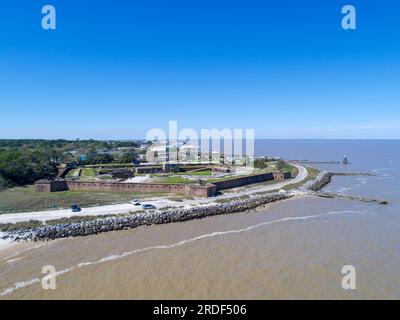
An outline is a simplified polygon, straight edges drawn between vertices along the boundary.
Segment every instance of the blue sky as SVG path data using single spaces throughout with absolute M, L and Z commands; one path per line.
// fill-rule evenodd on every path
M 0 107 L 1 115 L 0 138 L 69 138 L 126 139 L 143 138 L 148 130 L 155 127 L 167 128 L 169 120 L 177 120 L 180 128 L 255 128 L 256 138 L 400 138 L 400 2 L 395 0 L 343 1 L 288 1 L 277 1 L 141 0 L 64 1 L 10 0 L 0 3 Z M 44 31 L 41 27 L 41 7 L 51 3 L 57 8 L 57 31 Z M 341 25 L 341 7 L 350 3 L 357 8 L 357 30 L 342 30 Z

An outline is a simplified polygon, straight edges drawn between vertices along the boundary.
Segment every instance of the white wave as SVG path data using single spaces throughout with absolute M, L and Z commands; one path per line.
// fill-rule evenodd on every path
M 46 245 L 51 245 L 48 243 L 43 243 L 34 246 L 19 250 L 12 253 L 2 260 L 6 262 L 16 260 L 16 259 L 11 259 L 10 261 L 10 258 L 12 258 L 22 253 L 28 252 L 35 249 L 39 248 Z M 19 259 L 24 258 L 22 257 L 21 257 L 17 259 Z M 9 243 L 12 243 L 10 239 Z
M 378 180 L 382 180 L 391 179 L 395 178 L 395 175 L 391 175 L 386 173 L 379 175 Z M 395 168 L 380 168 L 382 169 L 377 169 L 371 170 L 375 173 L 379 173 L 389 171 L 393 171 L 397 169 Z
M 343 193 L 352 188 L 348 187 L 342 187 L 340 188 L 339 188 L 335 191 L 338 193 Z
M 12 259 L 5 260 L 5 261 L 7 264 L 11 264 L 15 262 L 16 261 L 18 261 L 24 258 L 26 256 L 23 256 L 19 257 Z
M 37 283 L 41 281 L 39 278 L 35 278 L 35 279 L 28 280 L 26 281 L 16 282 L 13 286 L 8 288 L 4 290 L 0 293 L 0 297 L 3 296 L 10 294 L 16 290 L 32 285 L 32 284 Z
M 382 180 L 392 179 L 396 178 L 395 176 L 387 174 L 384 174 L 377 179 Z
M 120 259 L 132 255 L 152 250 L 169 249 L 175 248 L 183 245 L 204 239 L 226 235 L 243 233 L 265 226 L 283 222 L 300 221 L 343 214 L 357 214 L 364 215 L 368 213 L 357 211 L 334 211 L 316 215 L 289 217 L 274 220 L 261 223 L 240 229 L 224 231 L 220 231 L 202 235 L 192 238 L 180 241 L 179 242 L 167 245 L 158 245 L 124 252 L 119 255 L 112 255 L 104 257 L 99 260 L 95 261 L 82 262 L 72 267 L 57 272 L 56 275 L 60 275 L 68 273 L 80 268 Z M 38 277 L 30 280 L 15 283 L 14 285 L 4 290 L 0 293 L 0 297 L 10 294 L 16 290 L 29 286 L 41 281 Z
M 392 171 L 397 169 L 394 168 L 379 168 L 381 169 L 377 169 L 371 170 L 373 171 L 371 172 L 378 173 L 382 171 Z

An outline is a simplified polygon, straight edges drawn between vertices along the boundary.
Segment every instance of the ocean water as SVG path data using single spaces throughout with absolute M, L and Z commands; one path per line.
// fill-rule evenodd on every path
M 302 197 L 269 205 L 256 211 L 213 217 L 194 221 L 146 227 L 85 237 L 30 244 L 23 244 L 0 257 L 0 299 L 77 299 L 81 298 L 166 299 L 400 299 L 400 141 L 278 140 L 257 140 L 256 155 L 281 156 L 288 159 L 306 159 L 316 161 L 340 161 L 345 153 L 349 157 L 350 165 L 324 165 L 319 167 L 330 171 L 374 173 L 374 176 L 338 176 L 326 187 L 328 191 L 388 200 L 389 206 L 356 201 Z M 53 265 L 58 272 L 55 290 L 43 290 L 41 286 L 42 270 L 43 265 Z M 356 271 L 356 290 L 344 290 L 341 285 L 344 276 L 341 271 L 344 265 L 353 265 Z

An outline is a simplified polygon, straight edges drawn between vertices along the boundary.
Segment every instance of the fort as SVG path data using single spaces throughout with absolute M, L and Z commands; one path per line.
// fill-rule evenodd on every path
M 279 181 L 291 178 L 291 172 L 273 172 L 271 173 L 263 173 L 240 177 L 230 178 L 211 183 L 203 184 L 178 184 L 156 183 L 136 183 L 114 182 L 93 182 L 69 180 L 65 179 L 45 180 L 40 180 L 35 183 L 35 192 L 50 192 L 73 191 L 95 191 L 145 193 L 174 193 L 183 194 L 196 197 L 211 197 L 216 195 L 218 191 L 247 185 L 269 181 Z

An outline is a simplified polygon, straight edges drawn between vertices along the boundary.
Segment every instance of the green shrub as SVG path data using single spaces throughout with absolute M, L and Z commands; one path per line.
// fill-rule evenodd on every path
M 9 232 L 17 230 L 28 229 L 36 228 L 42 226 L 43 224 L 41 221 L 31 220 L 24 222 L 19 222 L 14 224 L 12 223 L 0 224 L 0 230 L 4 232 Z

